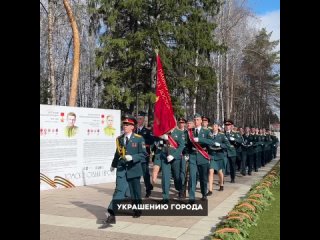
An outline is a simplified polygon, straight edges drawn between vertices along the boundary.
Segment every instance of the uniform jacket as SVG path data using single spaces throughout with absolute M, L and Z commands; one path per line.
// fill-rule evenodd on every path
M 117 138 L 117 148 L 112 163 L 112 167 L 117 168 L 117 176 L 127 176 L 127 178 L 132 178 L 142 176 L 143 172 L 142 171 L 141 162 L 145 159 L 148 154 L 146 151 L 145 143 L 143 137 L 137 134 L 132 133 L 132 134 L 127 144 L 124 144 L 124 140 L 125 136 L 124 134 L 118 137 Z M 125 155 L 132 155 L 132 161 L 126 161 L 121 157 Z
M 191 141 L 189 137 L 189 135 L 187 135 L 187 140 L 186 149 L 190 156 L 189 159 L 190 164 L 195 164 L 199 165 L 206 164 L 209 162 L 206 158 L 202 156 L 202 154 L 198 152 Z M 199 133 L 198 132 L 198 137 L 199 141 L 198 144 L 204 149 L 208 152 L 210 146 L 213 144 L 212 135 L 211 131 L 208 129 L 204 129 L 202 126 Z M 193 135 L 195 138 L 195 128 L 192 128 Z
M 165 140 L 158 138 L 155 144 L 157 146 L 156 157 L 161 159 L 167 161 L 167 157 L 168 155 L 172 155 L 176 160 L 181 160 L 182 156 L 182 153 L 185 147 L 184 134 L 184 132 L 180 130 L 176 129 L 175 128 L 171 134 L 171 137 L 177 142 L 178 146 L 179 147 L 175 148 L 169 144 L 167 140 Z
M 234 132 L 235 131 L 230 131 L 230 133 L 224 132 L 226 133 L 224 133 L 228 140 L 229 140 L 230 144 L 229 148 L 227 150 L 227 156 L 230 157 L 235 157 L 237 156 L 236 147 L 237 146 L 241 145 L 242 141 L 243 141 L 242 138 L 239 137 L 238 133 Z M 231 136 L 232 137 L 235 139 L 234 141 L 230 141 Z
M 226 154 L 228 148 L 230 148 L 230 143 L 226 137 L 224 133 L 218 132 L 216 135 L 212 134 L 213 143 L 209 148 L 209 154 L 212 156 L 213 160 L 222 160 L 225 158 Z M 214 146 L 214 144 L 215 142 L 220 143 L 220 146 L 218 147 Z

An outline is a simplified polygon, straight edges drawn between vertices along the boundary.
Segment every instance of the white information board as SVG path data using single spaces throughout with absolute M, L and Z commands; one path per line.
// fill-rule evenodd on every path
M 116 137 L 120 135 L 121 130 L 120 127 L 121 110 L 72 107 L 45 105 L 40 105 L 40 190 L 59 188 L 64 188 L 110 182 L 115 182 L 115 172 L 110 172 L 110 168 L 116 148 Z

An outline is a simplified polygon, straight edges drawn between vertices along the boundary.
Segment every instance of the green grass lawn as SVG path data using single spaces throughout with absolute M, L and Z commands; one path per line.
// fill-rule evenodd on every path
M 280 240 L 280 184 L 274 188 L 270 189 L 275 199 L 274 201 L 271 201 L 271 206 L 261 214 L 256 227 L 251 227 L 249 231 L 249 240 Z

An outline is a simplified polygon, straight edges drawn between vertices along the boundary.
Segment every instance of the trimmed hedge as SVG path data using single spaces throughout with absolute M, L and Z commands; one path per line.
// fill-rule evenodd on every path
M 270 188 L 279 184 L 280 184 L 280 161 L 272 169 L 262 180 L 252 186 L 248 193 L 246 194 L 245 198 L 238 202 L 235 206 L 232 211 L 230 211 L 223 221 L 219 223 L 212 235 L 210 235 L 212 240 L 245 240 L 248 236 L 248 229 L 252 226 L 256 226 L 259 218 L 260 213 L 266 209 L 270 206 L 270 202 L 274 200 L 273 194 L 271 193 Z

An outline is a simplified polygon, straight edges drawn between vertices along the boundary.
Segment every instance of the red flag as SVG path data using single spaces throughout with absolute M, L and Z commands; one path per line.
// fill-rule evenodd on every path
M 160 58 L 161 57 L 157 54 L 157 75 L 156 96 L 156 100 L 154 110 L 154 118 L 153 131 L 153 135 L 157 137 L 163 135 L 171 130 L 176 127 L 176 122 L 173 110 L 170 95 L 167 86 Z

